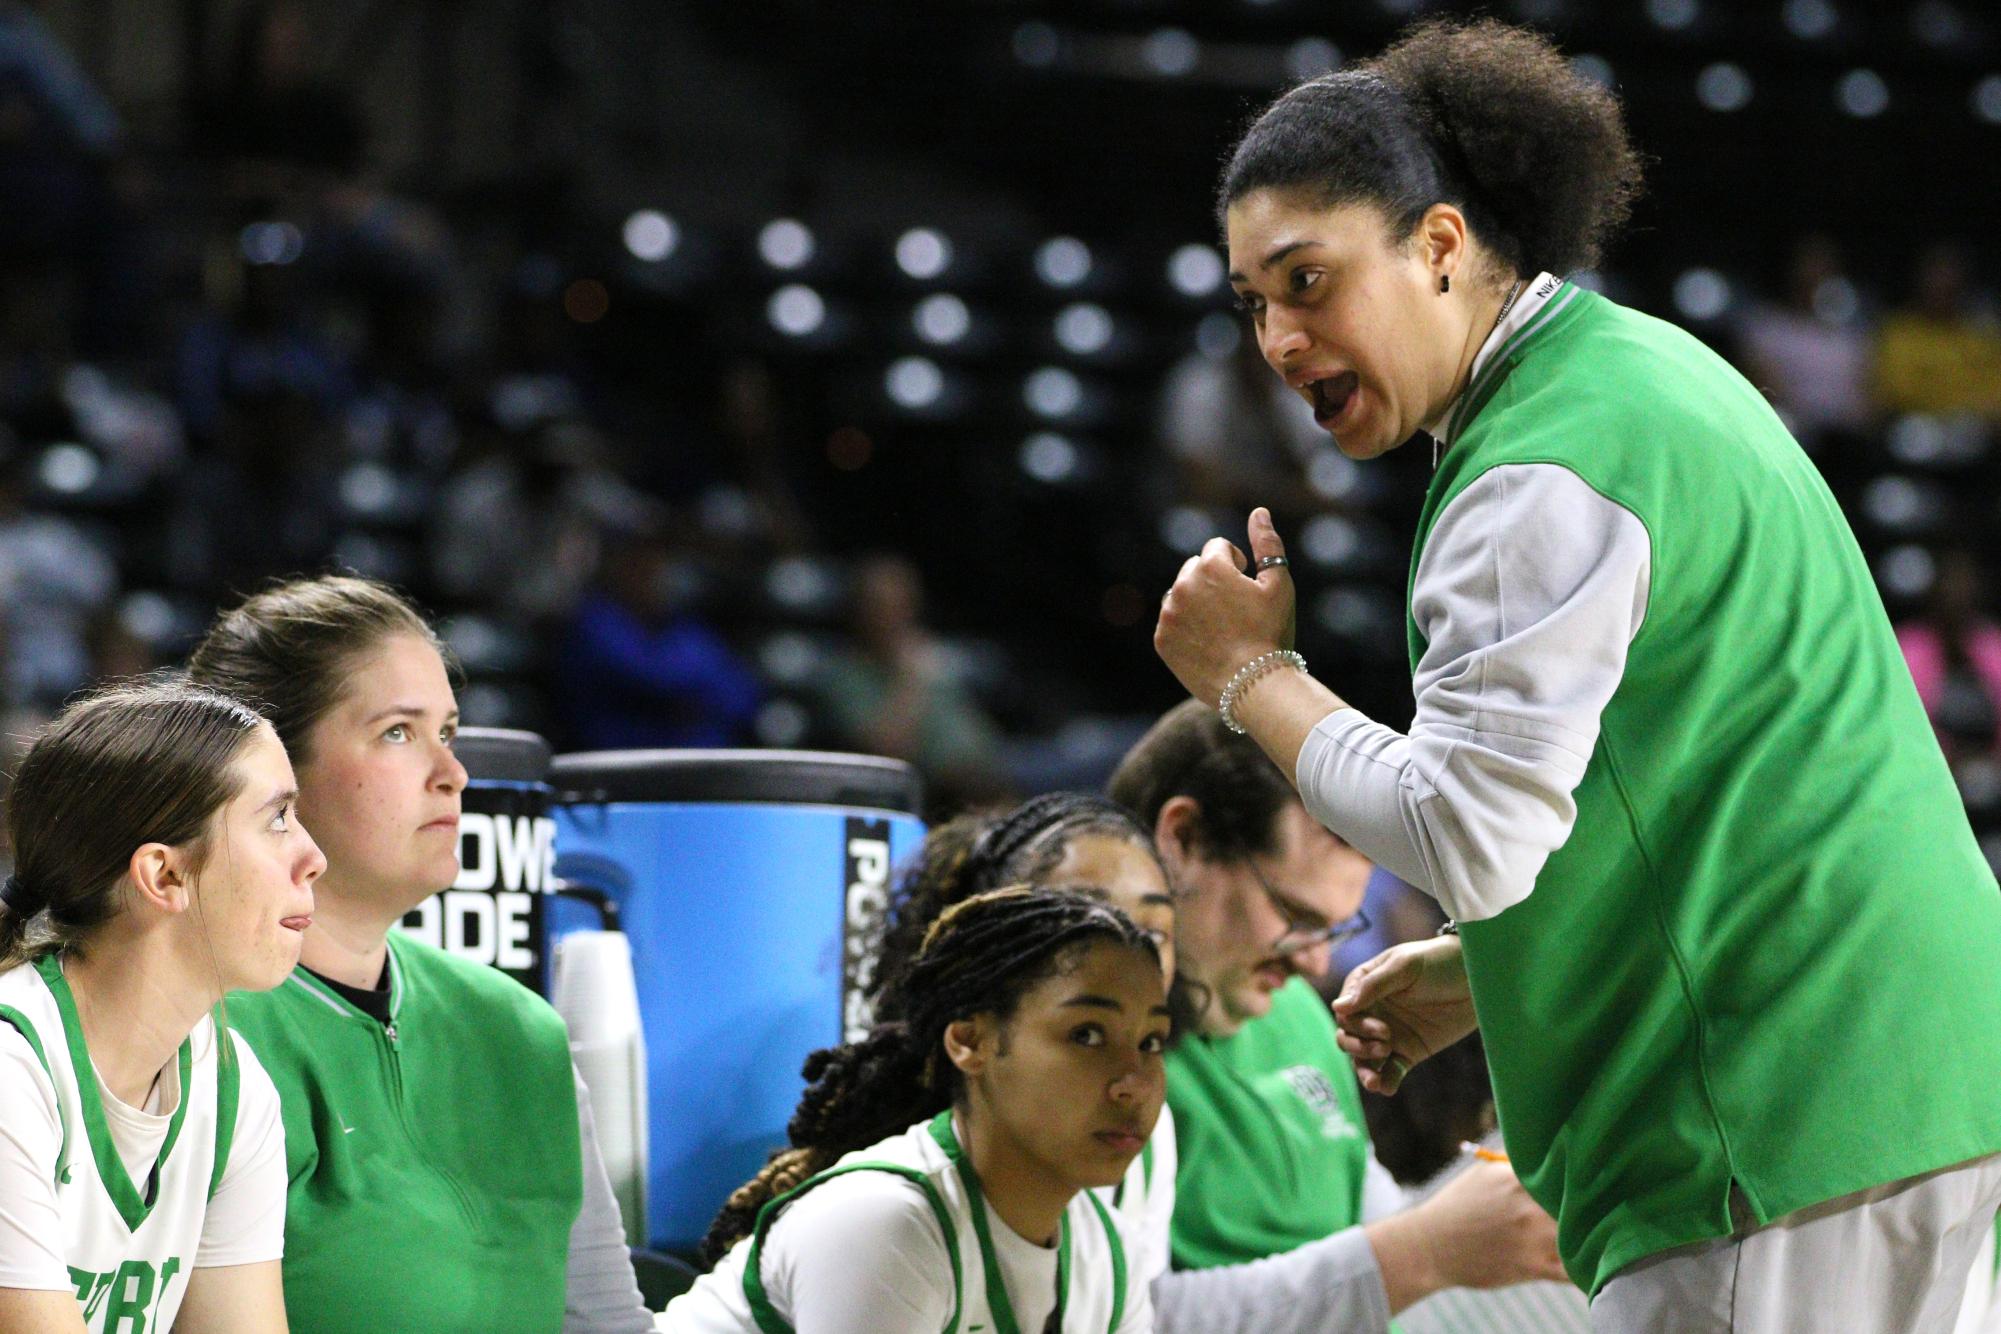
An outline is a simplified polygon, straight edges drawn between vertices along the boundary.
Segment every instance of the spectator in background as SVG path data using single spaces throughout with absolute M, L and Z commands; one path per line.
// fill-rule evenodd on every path
M 1306 464 L 1328 442 L 1305 404 L 1267 369 L 1254 340 L 1243 338 L 1231 324 L 1227 347 L 1205 347 L 1187 355 L 1170 370 L 1162 391 L 1158 435 L 1177 468 L 1178 500 L 1231 511 L 1262 503 L 1280 514 L 1296 515 L 1322 505 L 1306 483 Z
M 816 689 L 822 708 L 843 745 L 912 762 L 937 787 L 966 800 L 993 798 L 1003 785 L 997 775 L 998 730 L 953 672 L 949 660 L 923 622 L 923 589 L 917 568 L 900 557 L 878 556 L 862 562 L 855 573 L 851 626 L 854 643 L 824 668 Z
M 694 607 L 701 580 L 692 562 L 666 539 L 664 522 L 655 522 L 609 539 L 597 586 L 580 604 L 560 652 L 556 683 L 575 745 L 585 749 L 636 747 L 726 747 L 746 743 L 763 694 L 753 673 Z
M 205 441 L 216 437 L 232 398 L 283 392 L 303 396 L 320 414 L 329 414 L 352 398 L 351 375 L 339 352 L 314 321 L 295 236 L 282 230 L 291 223 L 269 223 L 279 230 L 254 234 L 270 248 L 245 243 L 249 232 L 221 232 L 210 238 L 208 311 L 191 323 L 182 336 L 175 369 L 176 397 L 192 437 Z
M 1942 552 L 1924 615 L 1896 627 L 1898 641 L 1941 745 L 1949 760 L 1982 755 L 2001 756 L 2001 627 L 1985 614 L 1982 572 L 1972 553 L 1962 548 Z
M 201 117 L 196 141 L 235 158 L 351 176 L 361 167 L 366 143 L 366 127 L 353 95 L 315 76 L 309 55 L 312 39 L 306 7 L 297 0 L 255 0 L 242 11 L 226 81 Z
M 2001 420 L 2001 335 L 1990 313 L 1978 309 L 1970 292 L 1971 273 L 1968 252 L 1958 244 L 1939 243 L 1924 250 L 1917 265 L 1912 304 L 1884 320 L 1875 349 L 1874 389 L 1878 407 L 1888 412 L 1948 413 L 1967 412 Z
M 54 704 L 85 683 L 89 672 L 86 626 L 117 592 L 118 572 L 112 558 L 67 517 L 26 508 L 33 461 L 0 425 L 0 690 L 8 704 Z
M 0 2 L 0 194 L 8 203 L 0 212 L 0 251 L 10 255 L 78 254 L 97 238 L 106 203 L 104 165 L 121 146 L 124 132 L 114 108 L 51 33 L 34 5 Z
M 1802 440 L 1810 443 L 1828 430 L 1849 431 L 1866 428 L 1871 411 L 1866 391 L 1871 347 L 1856 289 L 1844 272 L 1840 250 L 1831 237 L 1816 233 L 1800 238 L 1792 252 L 1784 300 L 1778 302 L 1760 301 L 1749 308 L 1737 330 L 1745 370 Z
M 518 627 L 533 630 L 570 618 L 602 557 L 602 530 L 641 526 L 648 502 L 611 471 L 601 435 L 583 421 L 555 421 L 518 435 L 490 420 L 468 422 L 465 428 L 468 462 L 441 485 L 429 541 L 431 574 L 441 592 L 454 601 L 489 606 Z
M 211 447 L 196 454 L 173 485 L 172 521 L 166 532 L 168 566 L 177 585 L 220 598 L 290 569 L 318 567 L 333 554 L 338 462 L 330 424 L 311 396 L 283 383 L 259 387 L 244 385 L 222 402 Z

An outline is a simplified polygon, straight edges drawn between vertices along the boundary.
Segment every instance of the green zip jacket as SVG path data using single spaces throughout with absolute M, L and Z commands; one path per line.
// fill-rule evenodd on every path
M 268 1069 L 282 1100 L 289 1174 L 283 1274 L 289 1323 L 295 1334 L 407 1331 L 425 1334 L 551 1334 L 563 1327 L 568 1239 L 581 1204 L 582 1176 L 576 1089 L 564 1024 L 546 1003 L 512 979 L 392 932 L 389 938 L 391 1022 L 385 1027 L 300 970 L 270 993 L 231 995 L 227 1013 Z

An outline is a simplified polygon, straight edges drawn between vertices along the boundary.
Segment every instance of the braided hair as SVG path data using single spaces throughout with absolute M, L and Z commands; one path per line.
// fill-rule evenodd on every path
M 788 1126 L 789 1148 L 776 1153 L 757 1176 L 733 1193 L 716 1217 L 701 1245 L 702 1260 L 710 1266 L 752 1230 L 762 1206 L 855 1150 L 866 1147 L 954 1105 L 964 1086 L 956 1067 L 943 1057 L 944 1030 L 953 1022 L 989 1013 L 1006 1023 L 1027 991 L 1070 968 L 1083 948 L 1102 940 L 1159 961 L 1152 939 L 1115 908 L 1080 894 L 1012 886 L 975 895 L 944 910 L 927 932 L 909 966 L 885 994 L 899 1018 L 878 1025 L 864 1040 L 811 1053 L 801 1071 L 808 1085 Z
M 907 969 L 931 928 L 952 905 L 1007 884 L 1040 884 L 1062 859 L 1072 839 L 1088 834 L 1124 839 L 1153 854 L 1151 835 L 1124 806 L 1088 792 L 1061 791 L 1039 795 L 1006 812 L 963 815 L 929 833 L 915 861 L 904 871 L 892 891 L 879 943 L 862 990 L 874 1001 L 878 1018 L 896 1018 L 886 994 L 900 973 Z

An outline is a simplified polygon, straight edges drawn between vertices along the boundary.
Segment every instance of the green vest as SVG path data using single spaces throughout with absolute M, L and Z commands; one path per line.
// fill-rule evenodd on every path
M 1171 1230 L 1174 1267 L 1192 1269 L 1242 1263 L 1285 1252 L 1358 1224 L 1370 1146 L 1352 1065 L 1338 1047 L 1329 1008 L 1306 982 L 1295 978 L 1273 994 L 1271 1010 L 1225 1038 L 1191 1035 L 1167 1054 L 1167 1101 L 1174 1117 L 1178 1156 Z
M 1529 1191 L 1559 1219 L 1559 1246 L 1572 1276 L 1591 1292 L 1640 1257 L 1731 1232 L 1731 1183 L 1758 1221 L 2001 1149 L 2001 891 L 1979 852 L 1862 555 L 1824 482 L 1755 389 L 1694 337 L 1568 284 L 1485 367 L 1455 414 L 1457 431 L 1430 485 L 1412 556 L 1412 578 L 1436 518 L 1465 487 L 1496 465 L 1560 465 L 1643 522 L 1652 548 L 1648 607 L 1576 798 L 1576 824 L 1524 900 L 1491 919 L 1462 923 L 1461 938 L 1508 1149 Z M 1408 625 L 1413 670 L 1426 647 L 1413 619 Z
M 234 993 L 227 1002 L 230 1021 L 249 1040 L 277 1086 L 282 1102 L 289 1176 L 283 1272 L 288 1318 L 294 1333 L 406 1330 L 440 1334 L 505 1331 L 548 1334 L 563 1327 L 569 1234 L 581 1206 L 582 1176 L 576 1089 L 565 1027 L 548 1004 L 505 975 L 392 933 L 390 937 L 391 1023 L 387 1028 L 299 970 L 271 993 Z

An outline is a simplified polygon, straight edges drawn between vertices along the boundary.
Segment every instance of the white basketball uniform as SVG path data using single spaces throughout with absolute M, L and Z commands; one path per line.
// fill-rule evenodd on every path
M 1135 1158 L 1118 1187 L 1098 1189 L 1095 1193 L 1115 1210 L 1129 1244 L 1128 1265 L 1131 1283 L 1146 1285 L 1169 1270 L 1171 1257 L 1171 1219 L 1175 1198 L 1174 1181 L 1179 1162 L 1172 1110 L 1163 1102 L 1156 1126 L 1141 1154 Z
M 1029 1329 L 1016 1322 L 1003 1255 L 1011 1243 L 1028 1244 L 994 1232 L 1006 1225 L 993 1218 L 956 1136 L 949 1111 L 844 1158 L 793 1191 L 772 1201 L 760 1213 L 754 1234 L 738 1243 L 688 1292 L 670 1304 L 657 1327 L 682 1334 L 782 1334 L 795 1324 L 785 1298 L 769 1290 L 760 1260 L 775 1224 L 782 1228 L 786 1208 L 830 1180 L 854 1174 L 899 1177 L 911 1184 L 910 1207 L 926 1214 L 943 1237 L 950 1282 L 950 1309 L 938 1323 L 942 1334 L 1045 1334 L 1044 1321 Z M 1056 1309 L 1045 1325 L 1066 1334 L 1134 1334 L 1152 1327 L 1144 1279 L 1129 1270 L 1126 1239 L 1111 1209 L 1092 1191 L 1081 1191 L 1070 1201 L 1060 1222 Z M 899 1258 L 874 1252 L 868 1237 L 848 1235 L 843 1250 L 851 1264 L 893 1267 Z M 792 1293 L 789 1297 L 811 1302 L 815 1293 Z
M 31 1197 L 7 1202 L 9 1228 L 0 1232 L 0 1286 L 48 1289 L 62 1284 L 47 1233 L 21 1234 L 38 1213 L 60 1228 L 59 1258 L 92 1334 L 154 1334 L 171 1328 L 196 1264 L 245 1263 L 280 1258 L 283 1241 L 284 1162 L 276 1090 L 245 1042 L 230 1033 L 233 1059 L 218 1061 L 215 1021 L 205 1016 L 162 1073 L 154 1100 L 166 1120 L 164 1138 L 143 1172 L 130 1171 L 114 1137 L 112 1121 L 158 1121 L 111 1102 L 99 1087 L 70 989 L 54 957 L 0 973 L 0 1040 L 10 1044 L 4 1098 L 13 1150 L 7 1166 L 35 1173 L 26 1183 L 9 1176 L 10 1193 Z M 239 1166 L 255 1158 L 257 1181 L 243 1181 L 246 1172 L 229 1172 L 236 1204 L 225 1254 L 217 1254 L 204 1227 L 234 1154 Z M 33 1064 L 18 1056 L 22 1041 L 33 1051 Z M 53 1210 L 41 1183 L 53 1186 Z

